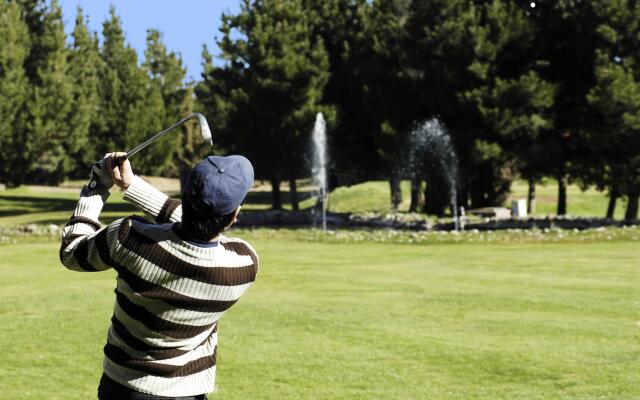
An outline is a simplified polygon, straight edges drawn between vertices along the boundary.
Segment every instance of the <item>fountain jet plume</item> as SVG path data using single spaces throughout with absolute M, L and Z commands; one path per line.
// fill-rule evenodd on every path
M 436 117 L 416 125 L 409 135 L 406 163 L 401 174 L 405 176 L 419 176 L 429 170 L 435 171 L 442 174 L 446 180 L 449 192 L 452 213 L 455 229 L 459 230 L 459 223 L 457 201 L 458 159 L 449 134 L 441 122 Z
M 313 150 L 312 171 L 314 183 L 318 186 L 319 198 L 322 208 L 322 230 L 326 232 L 327 191 L 327 184 L 326 167 L 327 163 L 326 138 L 326 123 L 322 113 L 318 113 L 317 112 L 312 136 Z

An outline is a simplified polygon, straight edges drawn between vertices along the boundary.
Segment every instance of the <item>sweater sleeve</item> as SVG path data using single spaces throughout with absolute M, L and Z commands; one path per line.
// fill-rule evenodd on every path
M 98 218 L 104 203 L 110 194 L 107 189 L 90 190 L 86 187 L 81 191 L 81 196 L 72 216 L 62 230 L 62 240 L 59 257 L 63 265 L 71 270 L 83 272 L 92 272 L 105 270 L 111 268 L 111 259 L 112 248 L 117 245 L 116 238 L 120 221 L 115 222 L 107 227 L 102 228 Z
M 148 183 L 138 176 L 135 176 L 124 195 L 124 199 L 132 203 L 139 209 L 152 218 L 157 223 L 180 222 L 182 218 L 182 207 L 180 201 L 169 197 Z

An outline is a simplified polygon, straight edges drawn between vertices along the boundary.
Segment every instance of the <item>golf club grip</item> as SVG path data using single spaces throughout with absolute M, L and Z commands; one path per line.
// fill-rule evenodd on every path
M 128 155 L 122 155 L 120 156 L 119 156 L 114 159 L 114 164 L 112 165 L 119 165 L 123 163 L 128 157 Z

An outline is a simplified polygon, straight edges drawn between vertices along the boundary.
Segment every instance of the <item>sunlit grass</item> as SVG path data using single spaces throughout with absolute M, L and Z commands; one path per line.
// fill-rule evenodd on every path
M 251 242 L 260 254 L 261 268 L 256 284 L 220 322 L 217 393 L 213 399 L 304 399 L 308 398 L 355 399 L 639 399 L 640 317 L 637 310 L 640 256 L 637 243 L 626 233 L 615 240 L 595 239 L 584 242 L 564 239 L 558 244 L 539 241 L 453 242 L 426 241 L 421 244 L 378 243 L 367 237 L 346 242 L 338 238 L 296 240 L 296 235 L 306 231 L 246 230 L 233 232 Z M 0 246 L 0 385 L 3 398 L 21 400 L 42 398 L 72 400 L 93 398 L 101 370 L 102 351 L 114 299 L 114 272 L 83 274 L 66 271 L 57 260 L 57 241 Z
M 47 223 L 60 224 L 66 221 L 74 207 L 79 195 L 79 187 L 81 183 L 74 182 L 72 187 L 56 187 L 28 186 L 0 191 L 0 226 L 26 225 L 32 223 Z M 385 181 L 371 181 L 347 187 L 336 188 L 329 196 L 329 211 L 336 212 L 368 213 L 373 212 L 384 214 L 390 212 L 390 203 L 389 184 Z M 570 185 L 568 192 L 568 213 L 575 216 L 604 217 L 608 200 L 606 194 L 592 189 L 585 191 L 574 185 Z M 537 187 L 537 208 L 535 216 L 555 215 L 557 194 L 557 186 L 554 180 L 549 180 Z M 136 210 L 122 199 L 122 193 L 115 188 L 105 208 L 104 222 L 109 222 L 117 218 L 129 215 Z M 248 197 L 243 208 L 247 211 L 266 210 L 271 207 L 271 199 L 270 186 L 262 183 Z M 308 181 L 299 181 L 300 209 L 308 209 L 315 205 L 316 199 L 313 195 L 313 188 Z M 526 198 L 527 186 L 524 181 L 516 181 L 512 187 L 512 195 L 505 206 L 509 207 L 511 199 Z M 179 186 L 176 180 L 159 180 L 159 185 L 174 197 L 178 197 Z M 402 181 L 403 200 L 399 209 L 402 213 L 408 211 L 410 200 L 410 186 L 408 181 Z M 615 216 L 619 219 L 623 217 L 626 205 L 626 199 L 619 199 Z M 285 209 L 291 209 L 287 184 L 282 184 L 282 190 Z
M 594 189 L 590 189 L 583 191 L 576 185 L 569 185 L 567 192 L 568 215 L 599 217 L 605 217 L 608 203 L 608 197 L 606 192 L 601 192 Z M 556 215 L 558 187 L 555 181 L 549 179 L 536 186 L 537 204 L 535 216 Z M 510 200 L 519 198 L 522 199 L 527 199 L 528 184 L 524 181 L 516 181 L 512 186 L 512 194 Z M 622 198 L 618 200 L 615 215 L 615 219 L 623 219 L 627 203 L 626 198 Z

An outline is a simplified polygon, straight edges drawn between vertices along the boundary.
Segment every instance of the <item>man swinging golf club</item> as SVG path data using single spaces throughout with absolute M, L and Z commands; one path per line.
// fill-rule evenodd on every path
M 74 271 L 91 272 L 114 268 L 117 273 L 116 300 L 104 352 L 103 373 L 98 390 L 99 400 L 150 399 L 207 399 L 206 394 L 214 390 L 216 363 L 218 319 L 254 282 L 258 268 L 258 258 L 251 245 L 239 239 L 224 237 L 221 233 L 236 222 L 241 205 L 251 186 L 254 176 L 252 164 L 243 156 L 207 157 L 192 170 L 182 191 L 182 202 L 168 197 L 134 174 L 128 159 L 121 162 L 123 153 L 111 153 L 102 162 L 111 175 L 93 173 L 90 183 L 84 187 L 73 215 L 63 230 L 60 258 L 65 267 Z M 118 220 L 102 228 L 97 219 L 114 183 L 126 191 L 124 197 L 156 222 L 133 216 Z

